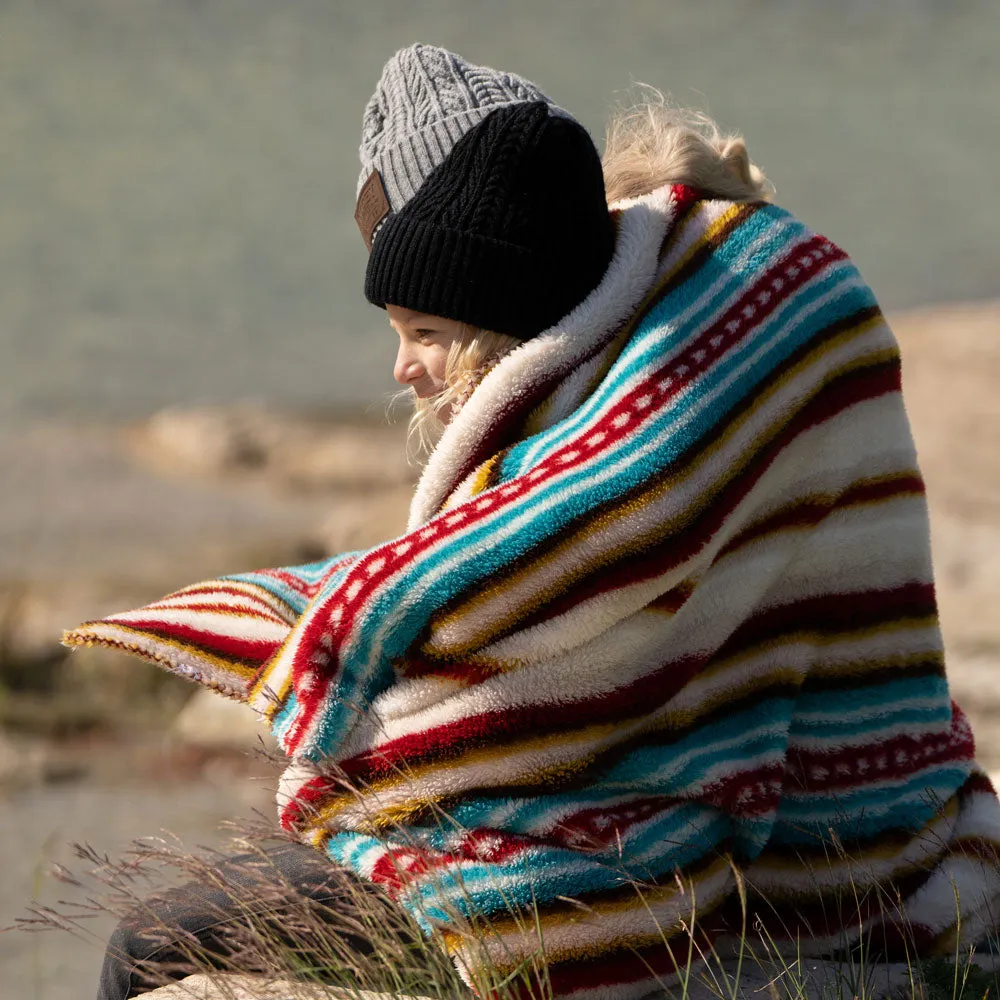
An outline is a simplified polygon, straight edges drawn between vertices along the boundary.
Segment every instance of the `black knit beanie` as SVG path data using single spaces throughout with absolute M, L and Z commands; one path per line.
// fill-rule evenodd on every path
M 399 213 L 389 213 L 376 231 L 365 277 L 365 296 L 376 305 L 392 304 L 526 339 L 547 329 L 582 301 L 598 285 L 614 253 L 614 231 L 607 207 L 599 154 L 585 129 L 572 119 L 551 114 L 547 103 L 536 101 L 499 108 L 464 134 Z

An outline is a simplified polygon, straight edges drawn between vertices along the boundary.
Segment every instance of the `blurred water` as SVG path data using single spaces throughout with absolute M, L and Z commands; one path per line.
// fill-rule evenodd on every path
M 752 155 L 776 183 L 780 202 L 849 250 L 887 307 L 1000 295 L 1000 205 L 993 195 L 999 154 L 1000 3 L 933 0 L 618 0 L 599 4 L 584 0 L 437 0 L 340 3 L 322 0 L 3 0 L 0 10 L 0 417 L 9 426 L 31 417 L 131 418 L 166 404 L 255 398 L 296 406 L 341 405 L 376 399 L 391 386 L 392 335 L 360 293 L 365 254 L 352 220 L 360 114 L 387 56 L 416 39 L 451 46 L 471 59 L 526 74 L 601 136 L 609 105 L 633 80 L 652 83 L 746 133 Z

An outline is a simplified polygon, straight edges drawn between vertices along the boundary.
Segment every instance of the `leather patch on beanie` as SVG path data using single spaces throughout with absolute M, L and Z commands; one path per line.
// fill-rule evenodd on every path
M 390 212 L 390 206 L 378 170 L 373 170 L 359 192 L 354 216 L 367 248 L 371 252 L 375 229 Z

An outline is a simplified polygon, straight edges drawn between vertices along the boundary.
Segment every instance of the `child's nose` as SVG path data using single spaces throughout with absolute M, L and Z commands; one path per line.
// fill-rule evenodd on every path
M 423 367 L 406 345 L 401 345 L 398 351 L 393 373 L 395 380 L 401 384 L 407 385 L 420 378 L 424 373 Z

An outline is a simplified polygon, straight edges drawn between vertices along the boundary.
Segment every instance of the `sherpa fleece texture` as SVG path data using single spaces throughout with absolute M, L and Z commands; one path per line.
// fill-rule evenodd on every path
M 282 824 L 335 860 L 383 886 L 427 928 L 438 927 L 467 979 L 476 980 L 484 960 L 461 931 L 464 916 L 489 921 L 480 945 L 501 975 L 515 973 L 544 943 L 548 981 L 557 997 L 638 998 L 669 982 L 689 956 L 688 929 L 695 914 L 699 947 L 724 951 L 758 915 L 775 941 L 803 955 L 823 955 L 860 943 L 883 954 L 953 954 L 959 929 L 970 942 L 996 931 L 1000 898 L 1000 804 L 977 764 L 968 721 L 949 699 L 933 586 L 925 495 L 902 402 L 898 350 L 870 291 L 842 251 L 774 206 L 707 200 L 687 188 L 667 188 L 616 208 L 616 254 L 602 284 L 572 314 L 495 365 L 447 429 L 417 486 L 407 534 L 369 550 L 306 566 L 231 577 L 187 589 L 147 608 L 86 625 L 67 641 L 120 645 L 253 704 L 293 758 L 278 793 Z

